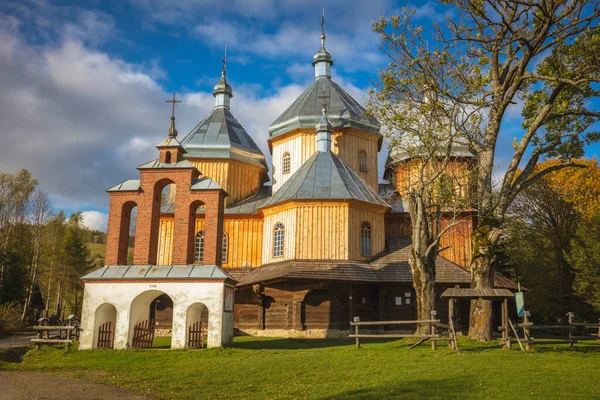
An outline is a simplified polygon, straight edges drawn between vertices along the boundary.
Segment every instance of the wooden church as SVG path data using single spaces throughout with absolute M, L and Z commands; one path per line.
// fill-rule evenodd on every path
M 314 81 L 270 126 L 268 145 L 273 160 L 270 172 L 263 154 L 251 136 L 234 116 L 231 101 L 234 91 L 227 81 L 225 68 L 214 90 L 215 106 L 212 112 L 184 137 L 178 140 L 173 117 L 168 139 L 159 145 L 160 158 L 140 167 L 141 181 L 126 181 L 108 190 L 111 200 L 106 257 L 107 268 L 126 264 L 130 212 L 135 205 L 139 206 L 137 222 L 133 264 L 163 267 L 215 265 L 226 283 L 235 282 L 235 303 L 233 309 L 233 326 L 238 334 L 317 337 L 347 334 L 352 318 L 358 316 L 362 320 L 399 320 L 416 318 L 415 299 L 408 257 L 410 246 L 410 222 L 402 196 L 408 184 L 403 177 L 411 160 L 396 152 L 391 152 L 385 180 L 380 178 L 378 159 L 383 139 L 378 122 L 331 77 L 332 55 L 326 48 L 324 31 L 320 47 L 313 57 Z M 436 277 L 438 318 L 447 319 L 447 306 L 438 297 L 448 287 L 469 287 L 470 235 L 478 219 L 473 211 L 461 214 L 463 221 L 443 237 L 442 247 L 446 249 L 437 260 Z M 148 205 L 118 200 L 123 193 L 138 193 L 152 191 Z M 460 168 L 469 168 L 473 159 L 469 151 L 457 151 L 453 162 Z M 459 323 L 468 327 L 468 304 L 459 304 Z M 160 171 L 160 177 L 144 187 L 144 174 L 147 169 Z M 498 275 L 497 287 L 515 288 L 513 282 Z M 196 190 L 203 190 L 204 197 L 196 195 Z

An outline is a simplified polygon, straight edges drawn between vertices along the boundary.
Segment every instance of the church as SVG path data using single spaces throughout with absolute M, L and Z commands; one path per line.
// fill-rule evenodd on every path
M 320 47 L 313 57 L 314 81 L 269 127 L 268 146 L 272 161 L 271 167 L 249 132 L 235 116 L 234 90 L 227 80 L 225 67 L 214 89 L 215 109 L 185 136 L 178 136 L 173 113 L 167 138 L 157 146 L 158 158 L 138 167 L 140 179 L 127 180 L 107 190 L 110 200 L 105 267 L 82 277 L 85 284 L 82 348 L 112 348 L 145 347 L 144 336 L 159 326 L 171 332 L 171 348 L 196 348 L 198 331 L 210 347 L 230 344 L 233 334 L 288 337 L 319 337 L 348 335 L 350 320 L 407 320 L 416 318 L 415 299 L 408 257 L 411 244 L 410 222 L 404 197 L 411 160 L 392 149 L 384 171 L 379 171 L 378 156 L 384 140 L 377 120 L 330 76 L 335 60 L 326 47 L 326 35 L 322 31 Z M 440 320 L 447 320 L 447 306 L 438 298 L 446 288 L 470 286 L 470 236 L 478 219 L 474 210 L 461 213 L 462 223 L 445 233 L 436 267 L 436 306 Z M 474 159 L 468 151 L 458 149 L 452 161 L 457 168 L 470 169 Z M 458 303 L 458 324 L 468 327 L 469 303 Z M 131 255 L 130 238 L 132 214 L 137 206 L 135 244 Z M 498 274 L 496 287 L 515 289 L 513 282 Z

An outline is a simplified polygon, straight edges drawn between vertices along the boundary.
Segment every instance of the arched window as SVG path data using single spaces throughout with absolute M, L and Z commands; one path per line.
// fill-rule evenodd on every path
M 165 163 L 170 164 L 171 162 L 171 152 L 166 152 L 165 157 Z
M 223 232 L 222 245 L 222 264 L 227 263 L 228 251 L 228 236 L 226 232 Z
M 273 235 L 273 257 L 279 257 L 283 256 L 284 236 L 284 225 L 281 223 L 277 223 L 274 228 Z
M 203 262 L 204 248 L 204 231 L 199 231 L 196 236 L 195 247 L 195 262 L 199 263 Z
M 361 172 L 367 172 L 368 168 L 367 167 L 367 155 L 366 151 L 362 150 L 359 153 L 359 168 Z
M 282 158 L 282 168 L 283 174 L 287 174 L 290 173 L 291 167 L 290 153 L 289 152 L 285 152 Z
M 372 231 L 371 226 L 369 222 L 364 221 L 361 225 L 361 254 L 364 256 L 372 256 Z

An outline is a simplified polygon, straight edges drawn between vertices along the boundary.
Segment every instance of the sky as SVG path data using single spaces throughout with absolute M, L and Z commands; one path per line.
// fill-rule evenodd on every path
M 183 137 L 213 109 L 212 87 L 219 81 L 224 48 L 227 44 L 227 77 L 233 88 L 232 111 L 271 162 L 267 142 L 269 125 L 297 98 L 313 79 L 312 55 L 319 49 L 321 10 L 325 7 L 327 46 L 334 59 L 333 78 L 363 105 L 379 70 L 385 67 L 386 59 L 379 49 L 379 37 L 371 31 L 371 22 L 383 15 L 392 16 L 404 6 L 416 9 L 415 19 L 426 27 L 445 18 L 445 11 L 433 1 L 404 2 L 388 0 L 251 0 L 90 0 L 86 1 L 2 0 L 0 4 L 0 172 L 12 173 L 22 168 L 28 168 L 50 197 L 54 207 L 68 212 L 83 211 L 85 224 L 92 228 L 106 230 L 109 197 L 105 189 L 125 180 L 138 178 L 137 166 L 157 157 L 156 145 L 166 137 L 171 110 L 166 101 L 175 91 L 183 102 L 176 107 L 178 133 Z M 512 138 L 508 136 L 500 143 L 499 160 L 510 150 Z M 379 154 L 381 166 L 386 157 L 386 151 Z M 596 147 L 588 151 L 589 156 L 596 156 Z

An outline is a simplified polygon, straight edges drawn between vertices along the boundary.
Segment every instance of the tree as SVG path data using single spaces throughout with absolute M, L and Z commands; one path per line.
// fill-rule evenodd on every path
M 449 10 L 458 14 L 448 18 L 444 24 L 436 24 L 430 35 L 423 34 L 423 27 L 412 27 L 412 12 L 406 9 L 402 15 L 380 20 L 374 24 L 374 29 L 381 34 L 383 46 L 391 60 L 387 70 L 392 78 L 383 84 L 431 91 L 440 102 L 450 101 L 460 104 L 465 112 L 477 113 L 485 117 L 480 130 L 462 129 L 460 118 L 453 124 L 468 141 L 470 151 L 477 156 L 477 167 L 475 172 L 478 225 L 471 238 L 472 254 L 472 288 L 493 288 L 499 247 L 507 211 L 517 195 L 546 175 L 562 168 L 576 165 L 570 159 L 582 156 L 584 144 L 598 140 L 598 134 L 591 129 L 600 119 L 600 115 L 590 100 L 599 95 L 592 85 L 600 81 L 600 34 L 598 26 L 600 3 L 589 0 L 446 0 Z M 494 186 L 497 170 L 496 154 L 500 137 L 510 122 L 506 112 L 522 101 L 522 124 L 515 139 L 508 163 L 498 186 Z M 491 340 L 492 307 L 490 301 L 472 301 L 469 337 L 480 340 Z M 540 171 L 535 168 L 544 157 L 558 157 L 560 163 Z
M 597 213 L 588 220 L 581 223 L 571 244 L 572 248 L 567 258 L 573 266 L 575 273 L 573 288 L 576 294 L 582 298 L 585 302 L 592 306 L 596 312 L 600 312 L 600 213 Z
M 464 113 L 459 104 L 452 102 L 441 102 L 424 89 L 391 84 L 395 77 L 386 71 L 381 74 L 382 83 L 370 93 L 369 112 L 378 116 L 390 142 L 390 168 L 394 170 L 393 177 L 400 195 L 407 203 L 411 222 L 412 242 L 409 259 L 416 297 L 417 320 L 429 320 L 435 303 L 435 267 L 442 236 L 461 222 L 460 213 L 469 207 L 468 177 L 472 159 L 465 159 L 465 145 L 457 136 L 459 132 L 452 124 L 458 119 L 445 117 L 458 113 L 473 121 L 460 121 L 466 126 L 471 123 L 476 127 L 480 121 L 477 115 Z M 417 327 L 422 333 L 426 333 L 427 325 Z

